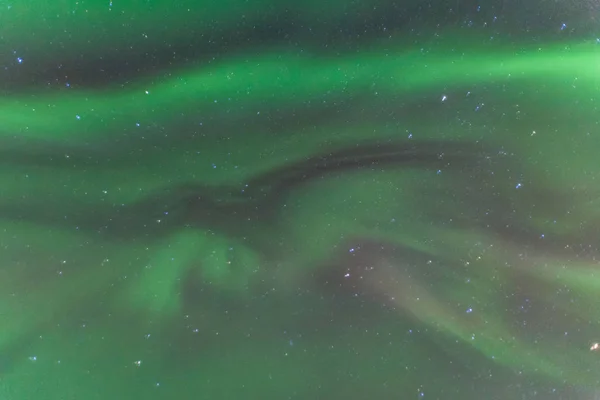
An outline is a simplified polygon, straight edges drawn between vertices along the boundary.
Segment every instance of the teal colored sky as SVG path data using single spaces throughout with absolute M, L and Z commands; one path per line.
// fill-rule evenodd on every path
M 112 1 L 0 2 L 0 398 L 5 399 L 431 399 L 595 399 L 599 392 L 600 355 L 592 346 L 600 341 L 598 221 L 600 51 L 596 4 L 589 2 L 446 2 L 428 3 L 383 1 L 294 3 L 265 1 L 183 2 Z

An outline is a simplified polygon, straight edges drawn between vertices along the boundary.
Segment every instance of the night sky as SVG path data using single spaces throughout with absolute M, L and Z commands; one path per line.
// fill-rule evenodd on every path
M 470 1 L 312 0 L 179 0 L 0 0 L 0 400 L 317 399 L 600 400 L 600 90 L 600 3 L 595 0 Z

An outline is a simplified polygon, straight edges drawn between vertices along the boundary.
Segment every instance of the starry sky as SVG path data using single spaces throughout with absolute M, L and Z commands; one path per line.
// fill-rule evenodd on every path
M 600 147 L 600 4 L 593 0 L 411 1 L 136 0 L 90 1 L 0 0 L 0 398 L 4 400 L 137 399 L 560 399 L 591 400 L 600 398 L 600 248 L 600 169 L 597 158 Z

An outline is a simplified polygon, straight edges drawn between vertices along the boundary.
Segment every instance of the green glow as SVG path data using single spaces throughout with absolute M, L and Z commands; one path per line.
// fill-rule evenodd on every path
M 101 87 L 27 87 L 0 97 L 0 249 L 0 355 L 1 398 L 29 398 L 42 389 L 47 399 L 59 399 L 66 391 L 76 398 L 188 396 L 195 391 L 225 399 L 269 393 L 283 397 L 294 390 L 310 399 L 319 385 L 340 396 L 332 385 L 336 368 L 355 368 L 366 386 L 387 383 L 398 392 L 420 375 L 405 366 L 428 352 L 455 360 L 477 356 L 487 369 L 512 370 L 561 386 L 597 387 L 597 355 L 588 348 L 597 339 L 600 317 L 597 296 L 600 280 L 596 258 L 598 129 L 596 104 L 600 87 L 600 53 L 596 43 L 579 40 L 516 45 L 450 30 L 445 36 L 407 45 L 405 39 L 374 40 L 359 51 L 341 51 L 328 56 L 315 50 L 272 45 L 244 51 L 239 49 L 207 65 L 179 68 Z M 157 35 L 174 42 L 185 39 L 185 31 L 156 29 L 197 23 L 197 2 L 119 3 L 113 4 L 46 2 L 41 9 L 22 2 L 0 13 L 3 48 L 12 42 L 43 58 L 61 57 L 56 49 L 44 57 L 44 37 L 71 44 L 67 54 L 106 52 L 117 43 L 143 46 Z M 441 148 L 448 165 L 429 165 L 374 164 L 348 170 L 329 169 L 288 189 L 283 183 L 309 160 L 376 142 L 383 148 L 413 143 L 417 151 L 428 150 L 432 141 L 478 145 L 482 150 L 463 165 L 451 148 Z M 208 30 L 215 19 L 223 30 L 238 22 L 230 8 L 254 22 L 271 2 L 228 1 L 204 6 L 196 30 Z M 375 252 L 356 268 L 365 275 L 357 287 L 343 291 L 343 278 L 326 275 L 333 264 L 351 265 L 370 241 L 392 253 Z M 525 327 L 519 307 L 525 297 L 539 315 Z M 321 12 L 320 3 L 308 1 L 299 12 L 302 22 Z M 452 384 L 442 363 L 424 366 L 443 383 Z M 355 7 L 366 11 L 379 3 L 374 0 Z M 282 332 L 296 330 L 293 347 Z M 367 368 L 389 356 L 387 367 Z M 359 353 L 364 355 L 364 366 L 354 367 Z M 96 41 L 90 27 L 103 27 Z M 333 11 L 347 2 L 331 2 Z

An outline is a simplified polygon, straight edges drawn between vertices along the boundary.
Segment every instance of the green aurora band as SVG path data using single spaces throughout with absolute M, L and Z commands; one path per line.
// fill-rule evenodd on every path
M 599 357 L 588 349 L 599 337 L 600 323 L 598 257 L 598 107 L 600 51 L 596 42 L 577 39 L 517 45 L 450 29 L 442 35 L 407 44 L 407 40 L 373 39 L 356 51 L 321 52 L 274 45 L 235 51 L 207 64 L 147 75 L 98 87 L 32 87 L 7 92 L 0 99 L 0 298 L 0 398 L 46 398 L 186 398 L 195 392 L 206 398 L 277 398 L 294 393 L 300 398 L 361 398 L 366 392 L 378 399 L 418 382 L 413 391 L 454 384 L 448 370 L 514 371 L 560 387 L 597 388 Z M 248 22 L 272 2 L 230 2 L 203 8 L 204 19 L 196 25 L 193 2 L 167 3 L 128 2 L 126 8 L 78 4 L 71 15 L 66 2 L 43 2 L 44 24 L 34 11 L 18 5 L 0 14 L 3 42 L 26 46 L 31 54 L 44 54 L 42 36 L 54 44 L 71 42 L 72 50 L 107 52 L 126 36 L 135 45 L 160 34 L 173 41 L 184 40 L 186 26 L 208 31 L 216 19 L 224 28 L 239 21 L 228 9 L 238 10 Z M 425 354 L 445 361 L 424 363 L 420 372 L 407 367 Z M 317 12 L 317 2 L 307 2 L 298 13 L 307 20 Z M 164 19 L 183 28 L 161 32 L 154 24 Z M 99 42 L 89 41 L 88 26 L 102 26 Z M 341 378 L 331 370 L 361 363 Z M 290 346 L 281 332 L 300 332 Z M 532 308 L 524 321 L 523 303 Z M 350 382 L 340 390 L 338 380 Z M 21 26 L 37 26 L 29 33 Z

